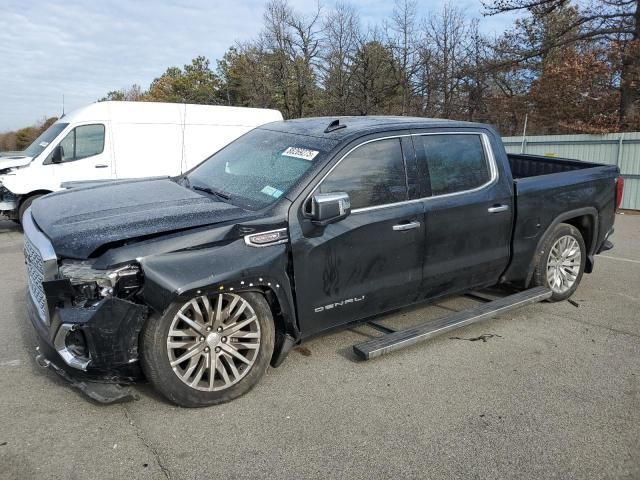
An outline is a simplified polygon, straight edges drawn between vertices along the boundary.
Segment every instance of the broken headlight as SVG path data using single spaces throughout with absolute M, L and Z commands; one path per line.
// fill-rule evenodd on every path
M 114 296 L 127 299 L 134 295 L 141 288 L 142 278 L 140 267 L 136 264 L 130 264 L 107 270 L 93 269 L 92 262 L 64 260 L 59 267 L 59 274 L 61 278 L 68 279 L 77 294 L 76 303 L 88 300 L 97 299 Z

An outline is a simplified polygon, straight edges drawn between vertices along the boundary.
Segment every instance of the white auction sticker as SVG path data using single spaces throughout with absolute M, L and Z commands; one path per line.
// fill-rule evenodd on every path
M 276 188 L 269 186 L 265 186 L 260 192 L 278 199 L 283 193 L 282 191 Z
M 284 156 L 294 157 L 310 161 L 314 159 L 319 152 L 314 150 L 307 149 L 298 147 L 289 147 L 281 154 Z

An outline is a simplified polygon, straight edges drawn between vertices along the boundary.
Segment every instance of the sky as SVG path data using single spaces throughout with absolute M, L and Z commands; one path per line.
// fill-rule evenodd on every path
M 0 132 L 31 125 L 47 117 L 61 115 L 63 94 L 66 112 L 100 99 L 109 91 L 124 88 L 135 83 L 147 88 L 150 82 L 171 66 L 182 66 L 198 55 L 203 55 L 210 59 L 213 65 L 234 42 L 254 39 L 262 27 L 262 15 L 266 0 L 189 0 L 177 2 L 164 2 L 145 0 L 29 0 L 0 0 Z M 500 34 L 513 20 L 507 16 L 481 18 L 481 0 L 450 0 L 469 16 L 480 18 L 480 29 L 488 35 Z M 393 0 L 350 0 L 351 4 L 359 11 L 363 25 L 378 24 L 392 15 Z M 418 1 L 418 10 L 423 14 L 441 9 L 447 0 Z M 301 13 L 310 13 L 315 9 L 316 1 L 290 0 L 290 5 Z M 323 8 L 331 8 L 334 0 L 322 0 Z

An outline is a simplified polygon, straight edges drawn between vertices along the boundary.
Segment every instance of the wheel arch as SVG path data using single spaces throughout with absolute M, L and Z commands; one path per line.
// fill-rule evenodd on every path
M 35 190 L 28 193 L 19 195 L 19 199 L 18 206 L 19 207 L 27 200 L 32 197 L 37 196 L 48 195 L 46 194 L 54 193 L 50 190 L 42 189 L 38 190 Z
M 526 287 L 530 286 L 536 266 L 540 257 L 542 245 L 558 224 L 565 223 L 572 225 L 579 230 L 585 243 L 587 254 L 585 269 L 585 273 L 591 273 L 593 269 L 593 259 L 595 247 L 597 242 L 599 225 L 598 220 L 599 218 L 597 209 L 593 207 L 586 207 L 580 209 L 572 210 L 558 215 L 548 226 L 538 241 L 533 257 L 531 260 L 525 283 Z
M 42 190 L 36 190 L 23 195 L 19 195 L 15 211 L 17 221 L 21 223 L 23 214 L 27 210 L 28 206 L 25 206 L 25 203 L 37 197 L 53 193 L 49 190 L 40 189 Z
M 216 248 L 218 255 L 211 249 L 206 249 L 142 258 L 140 262 L 145 278 L 142 296 L 145 302 L 157 313 L 162 314 L 175 302 L 185 301 L 197 295 L 227 293 L 257 292 L 262 294 L 271 308 L 276 334 L 276 341 L 272 362 L 272 366 L 278 366 L 284 359 L 289 350 L 300 338 L 295 307 L 290 278 L 287 272 L 288 254 L 286 245 L 278 245 L 267 248 L 257 248 L 246 246 L 242 240 Z M 234 267 L 227 271 L 223 268 L 225 264 Z M 236 261 L 229 262 L 230 257 Z

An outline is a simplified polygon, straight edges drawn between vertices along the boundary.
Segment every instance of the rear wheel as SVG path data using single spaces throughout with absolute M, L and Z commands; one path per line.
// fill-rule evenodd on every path
M 163 316 L 151 317 L 145 325 L 141 336 L 142 366 L 147 377 L 157 390 L 174 403 L 186 407 L 199 407 L 222 403 L 237 398 L 250 390 L 264 374 L 273 353 L 275 332 L 271 312 L 268 304 L 262 295 L 252 292 L 239 294 L 231 293 L 197 296 L 183 303 L 173 305 Z
M 542 250 L 533 278 L 534 284 L 540 286 L 545 286 L 553 292 L 550 301 L 560 301 L 568 299 L 576 290 L 582 278 L 586 262 L 586 249 L 584 240 L 579 230 L 572 225 L 561 223 L 555 227 L 553 231 L 543 243 Z

